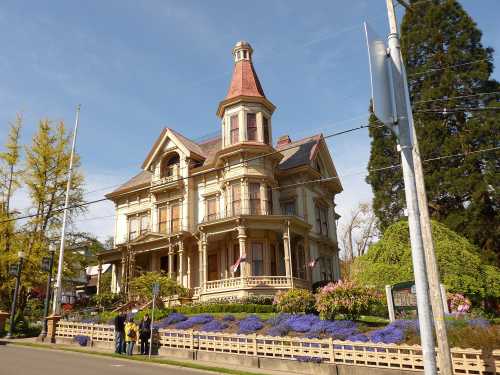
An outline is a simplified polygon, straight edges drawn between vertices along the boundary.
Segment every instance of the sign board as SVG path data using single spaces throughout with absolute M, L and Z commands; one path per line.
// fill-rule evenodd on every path
M 417 305 L 416 296 L 416 291 L 414 281 L 409 281 L 407 282 L 399 283 L 392 286 L 392 294 L 394 306 L 396 308 L 412 309 L 416 309 Z
M 18 266 L 15 264 L 11 264 L 9 267 L 9 274 L 13 276 L 17 276 L 17 274 Z
M 158 295 L 160 290 L 160 286 L 158 282 L 157 282 L 153 284 L 152 289 L 153 294 L 156 298 Z
M 48 272 L 50 269 L 50 258 L 48 257 L 43 257 L 42 260 L 42 269 L 44 272 Z
M 394 131 L 396 131 L 395 120 L 397 119 L 397 115 L 392 77 L 392 61 L 388 54 L 385 41 L 377 35 L 369 25 L 365 21 L 364 25 L 367 43 L 369 61 L 372 96 L 372 103 L 375 116 L 383 123 Z

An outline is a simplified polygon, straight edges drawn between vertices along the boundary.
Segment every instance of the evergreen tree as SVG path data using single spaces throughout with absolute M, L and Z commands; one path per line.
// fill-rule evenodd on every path
M 498 94 L 481 95 L 500 91 L 500 84 L 492 79 L 492 49 L 483 47 L 481 43 L 481 33 L 472 19 L 456 0 L 437 0 L 422 2 L 412 0 L 412 10 L 406 12 L 401 25 L 401 45 L 407 72 L 416 129 L 423 159 L 459 154 L 469 154 L 461 157 L 447 158 L 424 163 L 425 180 L 431 216 L 467 238 L 482 249 L 483 258 L 500 263 L 499 252 L 500 247 L 499 188 L 500 152 L 472 153 L 478 150 L 500 146 L 499 131 L 500 111 L 488 109 L 500 106 Z M 382 229 L 401 218 L 405 206 L 401 173 L 393 170 L 379 172 L 370 172 L 367 180 L 372 186 L 374 194 L 374 209 L 380 220 Z M 390 164 L 399 163 L 394 136 L 384 129 L 371 129 L 372 144 L 369 168 L 375 168 Z

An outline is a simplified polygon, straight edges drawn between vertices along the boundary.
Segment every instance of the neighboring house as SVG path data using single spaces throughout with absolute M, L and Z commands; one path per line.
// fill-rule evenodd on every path
M 116 206 L 115 249 L 98 254 L 99 262 L 112 264 L 112 291 L 127 293 L 129 281 L 143 272 L 164 271 L 194 293 L 193 299 L 238 298 L 250 295 L 273 295 L 276 291 L 295 287 L 310 288 L 314 282 L 339 279 L 339 263 L 334 198 L 342 189 L 327 144 L 321 134 L 294 141 L 287 135 L 280 137 L 276 145 L 272 145 L 272 117 L 275 107 L 266 97 L 252 64 L 252 47 L 246 42 L 238 42 L 233 50 L 235 66 L 228 94 L 219 104 L 217 114 L 221 121 L 220 137 L 197 144 L 169 127 L 162 131 L 142 165 L 143 171 L 106 196 Z M 319 183 L 304 183 L 319 179 L 327 179 Z M 236 271 L 232 266 L 239 263 Z

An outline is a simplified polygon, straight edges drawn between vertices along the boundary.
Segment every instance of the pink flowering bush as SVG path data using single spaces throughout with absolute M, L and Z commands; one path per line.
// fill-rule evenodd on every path
M 336 283 L 330 283 L 320 289 L 316 296 L 316 309 L 319 313 L 322 319 L 328 319 L 332 320 L 341 315 L 346 319 L 354 320 L 358 319 L 360 315 L 364 314 L 371 310 L 376 305 L 382 302 L 379 294 L 373 290 L 358 285 L 351 281 L 343 281 L 341 280 Z
M 275 296 L 273 303 L 276 307 L 278 311 L 286 313 L 309 313 L 314 312 L 315 299 L 313 295 L 310 291 L 303 289 L 291 289 L 287 291 L 279 291 Z
M 459 293 L 453 293 L 455 294 L 451 294 L 448 296 L 448 300 L 450 311 L 453 313 L 458 313 L 463 314 L 468 313 L 471 307 L 471 302 L 468 298 L 463 295 Z

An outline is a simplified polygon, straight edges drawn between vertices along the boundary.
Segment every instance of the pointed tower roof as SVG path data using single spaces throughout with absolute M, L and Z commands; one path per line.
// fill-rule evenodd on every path
M 251 57 L 253 50 L 249 43 L 244 41 L 239 41 L 233 49 L 233 55 L 235 58 L 235 63 L 231 83 L 225 100 L 237 97 L 242 95 L 246 96 L 265 97 L 265 95 L 252 63 Z
M 249 43 L 245 41 L 239 41 L 234 47 L 232 52 L 235 64 L 231 81 L 228 92 L 225 99 L 220 102 L 217 113 L 218 117 L 222 117 L 225 108 L 240 101 L 247 101 L 260 102 L 266 106 L 272 113 L 275 107 L 266 97 L 252 63 L 252 59 L 253 49 Z

